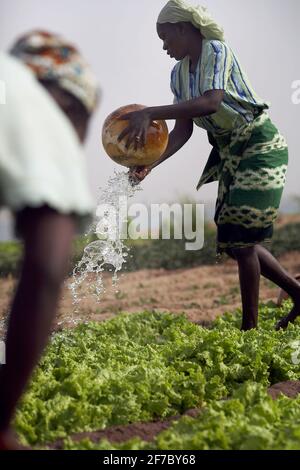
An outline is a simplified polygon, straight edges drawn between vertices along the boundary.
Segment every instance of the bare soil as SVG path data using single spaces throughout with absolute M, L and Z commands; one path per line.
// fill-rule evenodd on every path
M 288 381 L 284 382 L 278 383 L 270 387 L 268 390 L 269 395 L 274 399 L 275 399 L 281 394 L 285 395 L 290 398 L 295 398 L 300 392 L 300 381 Z
M 224 263 L 211 266 L 202 266 L 191 269 L 184 269 L 169 271 L 163 269 L 155 270 L 146 270 L 121 274 L 118 282 L 117 289 L 112 287 L 110 273 L 104 273 L 104 283 L 106 291 L 98 303 L 92 298 L 83 299 L 78 305 L 74 306 L 71 292 L 66 285 L 63 292 L 59 310 L 55 320 L 54 329 L 72 326 L 74 321 L 103 321 L 114 317 L 123 312 L 133 313 L 147 310 L 179 314 L 184 313 L 190 321 L 200 323 L 204 325 L 208 324 L 218 316 L 227 311 L 232 311 L 241 306 L 237 267 L 235 261 L 229 260 Z M 9 308 L 9 303 L 15 287 L 15 279 L 8 278 L 0 280 L 0 320 L 4 321 Z M 262 278 L 260 293 L 260 302 L 276 301 L 279 293 L 279 289 L 269 281 Z M 292 275 L 300 271 L 300 252 L 290 252 L 279 258 L 282 264 Z

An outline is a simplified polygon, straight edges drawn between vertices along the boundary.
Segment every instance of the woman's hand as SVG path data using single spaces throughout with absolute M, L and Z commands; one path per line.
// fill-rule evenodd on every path
M 151 124 L 151 118 L 147 108 L 141 110 L 128 113 L 119 118 L 122 120 L 127 120 L 129 121 L 128 125 L 120 134 L 118 138 L 119 142 L 123 140 L 126 136 L 126 150 L 132 145 L 134 146 L 134 150 L 141 148 L 143 148 L 146 142 L 146 138 L 147 132 Z
M 129 179 L 132 185 L 133 186 L 138 185 L 151 171 L 151 166 L 145 167 L 147 166 L 134 166 L 129 169 Z

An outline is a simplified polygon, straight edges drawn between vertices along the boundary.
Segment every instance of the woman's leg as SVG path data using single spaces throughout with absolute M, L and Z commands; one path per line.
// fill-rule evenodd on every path
M 12 304 L 6 340 L 6 365 L 1 367 L 0 382 L 0 448 L 10 447 L 10 426 L 16 406 L 41 355 L 46 345 L 59 298 L 61 286 L 66 273 L 72 238 L 74 234 L 74 221 L 72 217 L 60 214 L 48 208 L 26 209 L 21 216 L 21 227 L 24 238 L 24 257 L 20 280 Z
M 284 328 L 288 325 L 289 322 L 293 322 L 300 313 L 300 285 L 298 281 L 285 270 L 271 253 L 267 249 L 260 245 L 256 245 L 255 248 L 260 264 L 261 274 L 266 278 L 287 292 L 294 302 L 294 307 L 288 315 L 279 321 L 276 327 L 277 329 Z M 227 253 L 230 257 L 236 259 L 233 250 L 228 250 Z
M 242 305 L 243 317 L 241 329 L 245 331 L 257 327 L 258 315 L 259 291 L 260 273 L 260 264 L 255 247 L 248 247 L 244 248 L 232 249 L 231 251 L 238 264 L 240 285 L 242 301 Z
M 285 270 L 269 251 L 260 245 L 256 245 L 256 249 L 260 262 L 262 275 L 270 280 L 289 294 L 293 301 L 294 305 L 292 309 L 288 315 L 280 320 L 277 324 L 276 329 L 286 328 L 289 322 L 293 322 L 300 313 L 300 285 L 298 281 Z

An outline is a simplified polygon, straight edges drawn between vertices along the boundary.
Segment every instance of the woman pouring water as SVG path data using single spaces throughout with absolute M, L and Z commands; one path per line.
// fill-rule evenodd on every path
M 170 0 L 159 14 L 157 22 L 157 34 L 163 42 L 163 50 L 178 61 L 171 73 L 171 87 L 174 97 L 174 105 L 151 107 L 123 116 L 130 121 L 128 127 L 120 134 L 119 139 L 125 139 L 127 146 L 143 147 L 146 133 L 152 120 L 163 119 L 173 119 L 177 121 L 170 135 L 168 147 L 158 162 L 149 167 L 136 167 L 131 172 L 131 178 L 138 182 L 142 181 L 153 169 L 176 153 L 191 137 L 195 125 L 207 131 L 209 140 L 213 147 L 197 188 L 213 181 L 219 181 L 215 215 L 215 222 L 217 226 L 217 251 L 226 253 L 237 261 L 243 309 L 242 330 L 256 328 L 258 320 L 259 284 L 262 275 L 284 289 L 292 298 L 294 305 L 290 313 L 277 324 L 277 328 L 284 328 L 300 314 L 300 285 L 280 265 L 267 249 L 262 246 L 262 242 L 270 241 L 285 182 L 288 160 L 288 148 L 285 140 L 272 122 L 267 112 L 268 106 L 254 91 L 235 54 L 225 41 L 223 30 L 211 17 L 205 8 L 192 6 L 181 0 Z

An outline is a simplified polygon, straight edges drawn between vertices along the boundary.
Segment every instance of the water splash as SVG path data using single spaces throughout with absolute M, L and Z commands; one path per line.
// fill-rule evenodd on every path
M 127 233 L 127 200 L 132 197 L 141 188 L 137 186 L 132 186 L 129 180 L 127 172 L 115 172 L 115 175 L 109 179 L 106 188 L 100 190 L 100 196 L 98 201 L 95 219 L 86 236 L 98 238 L 91 242 L 85 247 L 82 258 L 74 269 L 72 281 L 69 287 L 72 292 L 74 306 L 83 299 L 89 297 L 93 297 L 96 302 L 100 302 L 101 298 L 105 291 L 103 279 L 103 273 L 108 267 L 112 274 L 112 284 L 115 288 L 118 280 L 118 273 L 126 262 L 129 249 L 124 243 Z

